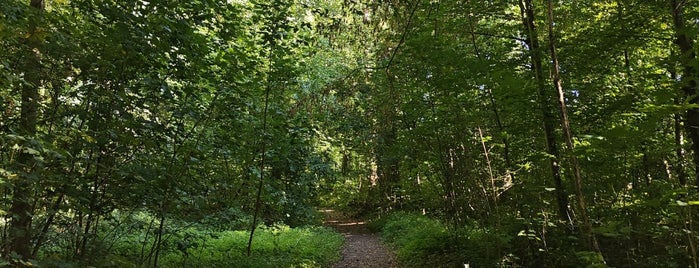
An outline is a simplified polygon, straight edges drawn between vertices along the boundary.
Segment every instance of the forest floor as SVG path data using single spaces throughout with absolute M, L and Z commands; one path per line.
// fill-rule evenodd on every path
M 325 217 L 324 224 L 333 228 L 344 235 L 346 240 L 342 248 L 342 259 L 330 267 L 335 268 L 353 268 L 358 267 L 379 268 L 394 268 L 398 267 L 395 255 L 389 248 L 381 243 L 379 234 L 371 232 L 364 222 L 348 218 L 341 213 L 330 209 L 321 210 Z

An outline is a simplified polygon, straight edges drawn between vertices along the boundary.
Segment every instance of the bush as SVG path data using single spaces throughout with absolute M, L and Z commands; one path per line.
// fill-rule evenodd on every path
M 309 267 L 323 267 L 340 258 L 339 249 L 344 241 L 341 235 L 329 229 L 321 227 L 311 227 L 293 228 L 283 225 L 275 225 L 270 227 L 261 227 L 256 232 L 251 256 L 245 255 L 249 232 L 245 231 L 230 231 L 222 232 L 211 238 L 200 240 L 186 251 L 170 252 L 162 257 L 161 267 Z
M 501 236 L 489 229 L 478 227 L 466 227 L 455 230 L 451 230 L 439 221 L 420 215 L 398 212 L 371 224 L 375 227 L 380 227 L 384 241 L 396 248 L 398 258 L 404 267 L 462 267 L 467 262 L 473 267 L 494 267 L 503 265 L 511 256 L 506 255 L 508 236 Z
M 344 239 L 342 235 L 326 227 L 302 227 L 292 228 L 287 225 L 277 224 L 270 226 L 261 225 L 255 233 L 251 256 L 247 257 L 246 250 L 250 231 L 225 229 L 225 224 L 195 223 L 167 219 L 162 238 L 158 263 L 158 267 L 323 267 L 340 258 L 340 248 Z M 154 259 L 153 249 L 157 232 L 158 220 L 146 212 L 122 217 L 115 216 L 109 221 L 104 221 L 100 227 L 106 230 L 101 233 L 107 233 L 110 228 L 115 232 L 113 236 L 99 237 L 91 246 L 90 253 L 98 253 L 85 260 L 70 258 L 71 248 L 60 249 L 59 244 L 47 248 L 38 255 L 41 267 L 151 267 Z

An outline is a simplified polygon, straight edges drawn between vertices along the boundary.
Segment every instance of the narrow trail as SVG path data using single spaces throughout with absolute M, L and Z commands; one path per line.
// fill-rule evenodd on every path
M 334 228 L 345 236 L 346 241 L 342 249 L 342 259 L 330 267 L 335 268 L 396 268 L 398 267 L 395 255 L 391 250 L 381 243 L 379 235 L 370 231 L 364 222 L 346 218 L 341 213 L 328 209 L 320 210 L 325 216 L 325 225 Z

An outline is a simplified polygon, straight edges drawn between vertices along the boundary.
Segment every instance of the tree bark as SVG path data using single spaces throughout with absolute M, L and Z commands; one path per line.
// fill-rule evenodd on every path
M 568 117 L 564 91 L 563 91 L 558 58 L 555 43 L 556 39 L 553 28 L 554 24 L 553 8 L 553 4 L 552 0 L 547 0 L 548 20 L 548 24 L 549 46 L 553 70 L 552 69 L 553 82 L 557 96 L 561 122 L 565 144 L 571 164 L 573 173 L 576 194 L 580 217 L 582 219 L 587 241 L 592 250 L 598 253 L 602 256 L 597 240 L 593 232 L 592 227 L 587 211 L 587 207 L 582 186 L 582 180 L 581 171 L 578 160 L 573 151 L 574 147 L 571 134 L 570 121 Z
M 32 237 L 33 199 L 32 187 L 37 175 L 36 173 L 34 156 L 25 150 L 17 157 L 21 172 L 18 180 L 14 183 L 12 200 L 8 213 L 11 218 L 5 253 L 14 253 L 20 256 L 21 260 L 32 258 L 31 241 Z M 42 39 L 39 26 L 42 20 L 44 5 L 43 0 L 31 0 L 30 4 L 32 14 L 29 27 L 30 34 L 26 40 L 25 63 L 25 83 L 21 89 L 21 104 L 19 133 L 26 138 L 24 147 L 28 148 L 37 131 L 38 104 L 39 94 L 38 89 L 41 83 L 41 55 L 40 55 Z
M 550 165 L 555 188 L 559 217 L 565 221 L 572 221 L 572 217 L 569 209 L 569 202 L 567 194 L 563 186 L 559 160 L 560 154 L 554 133 L 555 119 L 550 96 L 546 92 L 546 85 L 543 73 L 541 48 L 539 43 L 537 30 L 535 23 L 535 15 L 531 0 L 524 0 L 519 2 L 522 20 L 524 26 L 527 32 L 527 44 L 529 48 L 531 60 L 531 69 L 534 73 L 537 84 L 538 100 L 543 118 L 543 122 L 547 153 L 550 155 Z
M 680 79 L 681 83 L 681 89 L 690 104 L 699 104 L 699 100 L 697 97 L 697 71 L 694 66 L 696 57 L 693 40 L 688 34 L 684 18 L 684 7 L 687 1 L 681 0 L 670 0 L 671 10 L 675 35 L 675 43 L 680 49 L 680 60 L 683 72 Z M 688 109 L 684 118 L 685 129 L 692 144 L 691 149 L 693 153 L 693 161 L 695 173 L 695 184 L 699 187 L 699 109 L 695 108 Z

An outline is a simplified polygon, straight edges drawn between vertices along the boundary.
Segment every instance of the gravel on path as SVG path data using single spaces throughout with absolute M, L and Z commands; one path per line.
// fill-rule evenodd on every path
M 320 211 L 325 214 L 325 224 L 334 228 L 345 236 L 346 241 L 342 249 L 342 259 L 330 267 L 335 268 L 396 268 L 398 267 L 395 255 L 390 249 L 381 243 L 379 235 L 370 231 L 364 222 L 351 219 L 344 217 L 341 213 L 328 209 L 324 209 Z

